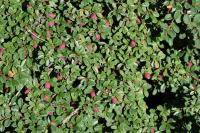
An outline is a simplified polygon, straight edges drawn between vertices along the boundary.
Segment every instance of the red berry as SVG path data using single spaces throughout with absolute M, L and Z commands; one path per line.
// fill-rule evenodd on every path
M 31 91 L 31 89 L 27 88 L 26 88 L 24 92 L 25 95 L 26 93 L 26 95 L 30 93 Z
M 47 33 L 46 37 L 49 39 L 50 37 L 51 39 L 51 31 L 48 30 Z
M 53 27 L 55 24 L 55 22 L 51 21 L 52 22 L 48 22 L 48 25 L 49 27 Z
M 130 45 L 131 49 L 132 48 L 136 47 L 136 42 L 133 40 L 131 40 Z
M 191 61 L 187 63 L 187 67 L 190 68 L 194 65 L 193 64 Z
M 48 112 L 48 116 L 52 116 L 53 114 L 53 112 Z
M 96 96 L 96 92 L 94 91 L 95 90 L 91 91 L 90 95 L 92 98 Z
M 94 107 L 93 110 L 93 112 L 99 112 L 99 108 L 98 107 Z
M 49 96 L 45 95 L 47 96 L 44 96 L 44 101 L 48 102 L 49 100 Z
M 64 49 L 65 47 L 65 43 L 63 41 L 60 45 L 60 49 Z
M 50 82 L 46 82 L 45 84 L 45 88 L 49 90 L 51 87 L 51 86 Z
M 96 34 L 96 40 L 99 41 L 101 37 L 100 36 L 99 34 Z
M 90 17 L 91 19 L 96 21 L 98 19 L 96 14 L 94 13 L 92 13 Z
M 32 35 L 31 36 L 33 40 L 36 40 L 37 39 L 36 35 L 37 37 L 37 33 L 36 32 L 32 32 Z
M 56 14 L 52 13 L 48 13 L 48 15 L 47 16 L 51 18 L 55 18 Z
M 149 79 L 148 80 L 151 78 L 151 74 L 147 72 L 145 73 L 144 74 L 145 79 Z
M 117 98 L 114 96 L 113 95 L 111 99 L 112 103 L 112 104 L 116 104 L 117 102 Z

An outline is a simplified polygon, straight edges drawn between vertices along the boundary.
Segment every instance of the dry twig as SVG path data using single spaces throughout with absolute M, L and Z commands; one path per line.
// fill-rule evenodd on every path
M 32 33 L 32 31 L 26 27 L 26 31 L 37 38 L 42 41 L 47 42 L 45 39 L 43 39 Z
M 65 118 L 62 123 L 63 124 L 67 123 L 71 118 L 73 116 L 78 113 L 79 109 L 78 107 L 77 109 L 75 109 L 72 113 L 71 111 L 70 115 Z

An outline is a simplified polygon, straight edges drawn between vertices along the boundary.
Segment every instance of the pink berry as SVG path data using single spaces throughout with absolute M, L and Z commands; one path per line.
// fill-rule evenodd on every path
M 141 24 L 141 20 L 138 16 L 136 19 L 136 23 L 139 24 Z
M 96 39 L 98 42 L 101 38 L 99 34 L 96 34 Z
M 187 67 L 190 68 L 194 65 L 193 64 L 191 61 L 187 63 Z
M 56 46 L 53 44 L 51 45 L 52 49 L 55 49 Z
M 48 102 L 49 100 L 49 96 L 45 95 L 47 96 L 44 96 L 44 101 Z
M 65 47 L 65 43 L 63 41 L 60 45 L 60 49 L 64 49 Z
M 38 45 L 35 43 L 31 46 L 33 46 L 33 48 L 37 48 Z
M 151 129 L 150 133 L 154 133 L 155 132 L 154 128 L 151 128 Z
M 37 33 L 36 32 L 32 32 L 32 35 L 31 36 L 33 40 L 36 40 L 37 39 L 36 35 L 37 37 Z
M 26 95 L 30 93 L 31 91 L 31 89 L 27 88 L 26 88 L 24 92 L 25 95 L 26 93 Z
M 79 26 L 80 25 L 82 27 L 86 24 L 84 22 L 80 22 Z
M 56 126 L 57 126 L 56 122 L 55 121 L 51 121 L 51 125 Z
M 163 80 L 163 75 L 158 75 L 158 78 L 160 81 Z
M 133 40 L 131 40 L 130 45 L 131 48 L 135 48 L 136 46 L 136 42 Z
M 55 24 L 55 22 L 51 21 L 52 22 L 48 22 L 48 25 L 49 27 L 53 27 Z
M 172 11 L 173 6 L 172 5 L 168 5 L 167 7 L 168 11 L 168 13 Z
M 90 17 L 91 19 L 96 21 L 98 19 L 96 14 L 94 13 L 92 13 Z
M 46 82 L 45 84 L 45 88 L 49 90 L 51 87 L 51 86 L 50 82 Z
M 56 77 L 58 81 L 62 80 L 62 76 L 59 74 L 58 73 Z
M 98 107 L 94 107 L 93 110 L 93 112 L 99 112 L 99 108 Z
M 96 92 L 94 90 L 90 92 L 90 95 L 92 98 L 96 96 Z
M 63 56 L 59 57 L 60 60 L 65 61 L 65 57 Z
M 27 7 L 30 8 L 33 6 L 30 4 L 28 4 Z
M 111 26 L 110 25 L 110 23 L 107 19 L 105 25 L 107 27 Z
M 194 84 L 192 84 L 192 89 L 194 92 L 197 88 L 198 87 Z
M 111 99 L 112 103 L 112 104 L 116 104 L 117 102 L 117 98 L 114 96 L 113 95 Z
M 49 39 L 50 37 L 51 39 L 51 31 L 48 30 L 47 33 L 46 37 Z
M 151 74 L 147 72 L 145 72 L 144 75 L 145 79 L 149 79 L 148 80 L 151 78 Z
M 47 16 L 51 18 L 55 18 L 56 14 L 52 13 L 48 13 L 48 15 Z
M 4 49 L 2 48 L 0 48 L 0 55 L 3 55 Z
M 48 116 L 52 116 L 53 114 L 53 112 L 48 112 Z

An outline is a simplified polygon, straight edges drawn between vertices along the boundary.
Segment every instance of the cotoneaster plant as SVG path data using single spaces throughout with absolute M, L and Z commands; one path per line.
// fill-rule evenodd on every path
M 0 49 L 0 132 L 97 132 L 113 132 L 120 133 L 128 132 L 139 133 L 148 132 L 152 133 L 167 132 L 199 132 L 200 126 L 200 119 L 199 115 L 200 105 L 200 66 L 200 27 L 200 7 L 198 1 L 182 0 L 172 0 L 168 1 L 160 0 L 153 1 L 149 0 L 84 0 L 80 1 L 72 0 L 68 1 L 60 0 L 29 0 L 25 1 L 13 0 L 0 0 Z

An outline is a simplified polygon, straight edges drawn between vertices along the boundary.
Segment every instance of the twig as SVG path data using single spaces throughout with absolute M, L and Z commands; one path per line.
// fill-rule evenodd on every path
M 74 39 L 74 40 L 76 44 L 76 45 L 80 46 L 77 40 Z
M 53 99 L 57 94 L 54 94 L 51 98 Z
M 200 79 L 197 78 L 192 76 L 193 79 L 199 82 L 200 82 Z
M 19 90 L 18 91 L 14 97 L 17 97 L 23 88 L 22 88 Z M 9 103 L 9 107 L 12 103 L 12 102 L 11 100 Z
M 72 112 L 71 113 L 71 114 L 64 119 L 62 123 L 63 124 L 67 123 L 71 118 L 73 116 L 78 113 L 79 109 L 78 107 L 77 109 L 76 109 Z
M 32 33 L 32 31 L 26 27 L 26 31 L 37 38 L 42 41 L 47 42 L 47 41 L 43 39 Z
M 10 118 L 8 117 L 2 117 L 0 120 L 0 121 L 4 121 Z

